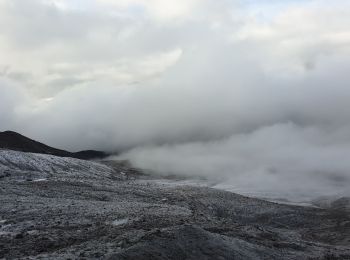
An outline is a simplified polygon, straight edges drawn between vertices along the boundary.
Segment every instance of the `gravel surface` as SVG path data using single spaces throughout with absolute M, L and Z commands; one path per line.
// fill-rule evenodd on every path
M 350 259 L 350 217 L 346 198 L 337 203 L 330 204 L 326 209 L 285 205 L 249 198 L 232 193 L 204 187 L 184 185 L 164 185 L 123 163 L 113 162 L 95 162 L 37 154 L 0 150 L 0 259 L 316 259 Z

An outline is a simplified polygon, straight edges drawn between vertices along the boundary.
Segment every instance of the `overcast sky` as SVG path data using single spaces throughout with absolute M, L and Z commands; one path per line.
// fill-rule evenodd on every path
M 331 190 L 335 189 L 334 179 L 350 184 L 350 161 L 346 157 L 350 152 L 350 2 L 346 0 L 290 0 L 286 1 L 268 0 L 47 0 L 0 0 L 0 130 L 14 130 L 53 146 L 70 150 L 97 149 L 112 151 L 128 151 L 121 156 L 140 166 L 163 172 L 216 176 L 256 187 L 260 185 L 298 188 L 306 190 L 316 186 Z M 303 184 L 293 181 L 296 177 L 304 179 Z

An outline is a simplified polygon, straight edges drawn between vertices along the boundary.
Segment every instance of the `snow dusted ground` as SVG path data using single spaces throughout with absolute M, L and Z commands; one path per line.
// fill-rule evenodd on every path
M 113 176 L 116 178 L 125 179 L 127 172 L 130 173 L 130 169 L 123 167 L 118 169 L 112 165 L 95 161 L 80 160 L 80 159 L 41 154 L 20 152 L 16 151 L 0 149 L 0 178 L 6 178 L 17 181 L 21 181 L 44 182 L 50 180 L 74 180 L 79 181 L 84 180 L 84 182 L 94 181 L 95 182 Z M 232 192 L 249 197 L 262 199 L 273 202 L 291 205 L 307 206 L 328 207 L 340 199 L 344 197 L 338 194 L 326 194 L 314 192 L 314 196 L 312 197 L 298 193 L 280 193 L 247 189 L 240 187 L 235 187 L 230 184 L 220 183 L 216 184 L 206 180 L 192 179 L 167 179 L 157 177 L 153 178 L 138 178 L 137 182 L 141 184 L 153 183 L 159 186 L 174 187 L 188 186 L 197 187 L 209 187 L 221 190 Z M 350 207 L 350 204 L 346 207 Z
M 141 171 L 120 162 L 96 162 L 45 155 L 0 150 L 0 259 L 156 259 L 237 259 L 241 260 L 252 259 L 308 259 L 350 259 L 350 214 L 343 206 L 349 202 L 345 199 L 339 200 L 335 203 L 323 200 L 318 203 L 326 206 L 330 209 L 289 206 L 246 197 L 222 190 L 208 188 L 206 183 L 188 180 L 165 180 L 143 175 Z
M 6 178 L 10 178 L 14 180 L 21 180 L 44 181 L 48 179 L 48 178 L 61 179 L 73 178 L 78 179 L 84 178 L 84 180 L 99 179 L 108 177 L 116 172 L 114 169 L 101 163 L 96 162 L 65 157 L 59 157 L 51 155 L 27 153 L 9 150 L 0 150 L 0 177 Z
M 340 200 L 345 202 L 348 201 L 348 205 L 343 206 L 350 209 L 350 197 L 342 195 L 345 193 L 341 192 L 337 193 L 336 190 L 333 194 L 331 193 L 326 194 L 322 192 L 314 192 L 312 197 L 309 192 L 308 194 L 285 192 L 281 192 L 279 193 L 270 191 L 262 190 L 255 190 L 232 186 L 232 184 L 220 183 L 215 183 L 207 180 L 193 179 L 178 180 L 174 179 L 162 179 L 156 178 L 154 179 L 141 179 L 137 180 L 138 183 L 149 184 L 156 184 L 160 186 L 169 187 L 184 187 L 188 186 L 193 187 L 204 187 L 227 191 L 253 198 L 262 199 L 271 202 L 282 204 L 299 206 L 314 207 L 330 208 Z

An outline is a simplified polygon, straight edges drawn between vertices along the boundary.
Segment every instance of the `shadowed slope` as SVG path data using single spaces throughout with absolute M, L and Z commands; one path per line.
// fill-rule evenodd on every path
M 26 137 L 18 133 L 11 131 L 0 132 L 0 148 L 14 150 L 18 151 L 35 153 L 48 154 L 64 157 L 70 157 L 82 159 L 87 159 L 102 158 L 107 156 L 107 154 L 103 152 L 99 151 L 90 150 L 77 152 L 78 153 L 72 153 L 67 151 L 54 148 Z

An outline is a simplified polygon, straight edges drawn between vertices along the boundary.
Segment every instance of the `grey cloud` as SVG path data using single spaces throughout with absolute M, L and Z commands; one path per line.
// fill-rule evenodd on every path
M 350 122 L 348 117 L 350 94 L 349 82 L 350 52 L 344 44 L 347 40 L 346 28 L 350 23 L 340 1 L 330 11 L 323 6 L 301 5 L 301 15 L 289 6 L 270 23 L 265 21 L 261 24 L 243 11 L 235 10 L 239 18 L 231 17 L 228 11 L 221 19 L 219 14 L 223 7 L 208 9 L 198 18 L 174 23 L 144 18 L 112 16 L 101 17 L 99 12 L 81 13 L 73 10 L 67 11 L 35 1 L 36 5 L 28 7 L 20 1 L 14 1 L 10 11 L 6 11 L 8 22 L 17 23 L 16 15 L 21 14 L 20 26 L 4 30 L 5 40 L 0 37 L 0 43 L 7 48 L 0 63 L 5 69 L 1 76 L 0 89 L 1 129 L 14 129 L 48 144 L 74 151 L 91 148 L 112 151 L 123 151 L 121 158 L 129 159 L 136 165 L 160 172 L 202 176 L 249 189 L 275 190 L 301 194 L 339 191 L 349 184 L 349 166 L 346 157 L 350 150 L 349 135 Z M 36 13 L 44 13 L 38 20 L 28 23 L 27 34 L 22 34 L 24 22 Z M 314 26 L 306 27 L 289 20 L 290 15 Z M 314 22 L 326 17 L 332 22 L 319 26 Z M 11 77 L 23 72 L 31 77 Z M 16 48 L 7 46 L 7 42 L 17 42 Z M 36 36 L 37 27 L 44 33 Z M 75 24 L 70 29 L 66 24 Z M 54 98 L 42 99 L 48 95 Z

